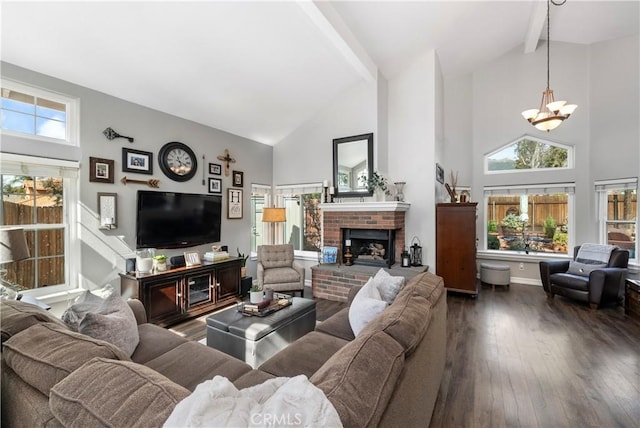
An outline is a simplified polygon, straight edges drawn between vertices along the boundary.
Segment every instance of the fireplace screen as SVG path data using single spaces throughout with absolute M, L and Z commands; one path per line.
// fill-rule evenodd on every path
M 343 245 L 346 246 L 347 239 L 351 243 L 350 248 L 353 258 L 353 263 L 355 264 L 390 267 L 394 263 L 395 257 L 395 230 L 365 229 L 342 229 Z

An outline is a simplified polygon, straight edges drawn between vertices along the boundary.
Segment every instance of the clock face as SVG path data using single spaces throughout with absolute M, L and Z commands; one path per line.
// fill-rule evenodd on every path
M 186 181 L 190 179 L 195 175 L 197 168 L 197 162 L 195 154 L 189 147 L 182 143 L 178 142 L 171 142 L 166 144 L 160 149 L 159 156 L 159 161 L 161 169 L 165 175 L 175 181 Z

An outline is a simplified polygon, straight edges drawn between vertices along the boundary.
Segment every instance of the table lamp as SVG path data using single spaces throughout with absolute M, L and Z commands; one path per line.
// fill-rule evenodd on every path
M 5 264 L 26 259 L 30 257 L 29 251 L 26 240 L 24 229 L 20 228 L 0 228 L 0 264 Z M 0 294 L 4 297 L 13 298 L 17 298 L 16 288 L 21 288 L 16 284 L 12 284 L 5 279 L 6 269 L 3 268 L 0 272 L 0 285 L 2 289 Z

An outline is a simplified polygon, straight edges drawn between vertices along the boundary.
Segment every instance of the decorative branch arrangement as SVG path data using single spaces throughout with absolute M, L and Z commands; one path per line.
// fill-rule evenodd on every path
M 153 188 L 159 188 L 159 179 L 139 180 L 133 179 L 129 179 L 125 176 L 120 180 L 125 186 L 127 183 L 144 184 L 145 184 Z
M 458 173 L 453 174 L 455 173 L 452 171 L 450 173 L 450 180 L 451 184 L 447 183 L 445 183 L 445 187 L 450 197 L 452 203 L 455 203 L 457 200 L 456 188 L 458 179 Z

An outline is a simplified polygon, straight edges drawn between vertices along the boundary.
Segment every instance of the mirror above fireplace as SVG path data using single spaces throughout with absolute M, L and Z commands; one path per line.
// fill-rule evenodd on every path
M 359 197 L 370 196 L 373 194 L 368 189 L 366 184 L 368 179 L 373 174 L 373 133 L 335 139 L 333 141 L 333 181 L 335 188 L 335 197 Z

